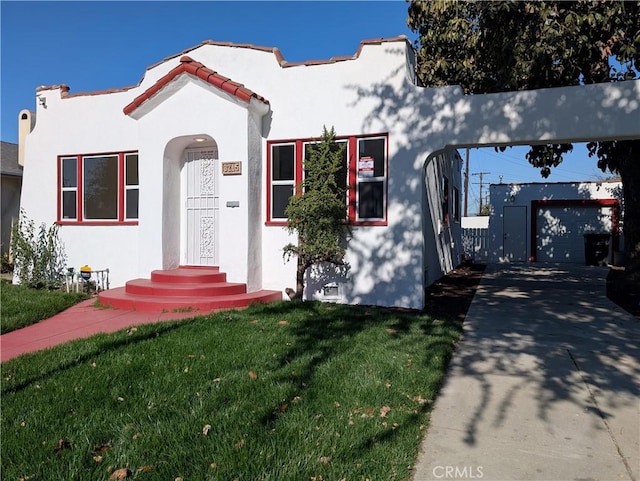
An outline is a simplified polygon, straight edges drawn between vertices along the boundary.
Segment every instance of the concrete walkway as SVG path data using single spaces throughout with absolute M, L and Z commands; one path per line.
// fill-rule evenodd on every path
M 0 362 L 4 362 L 23 354 L 37 351 L 80 338 L 86 338 L 99 333 L 110 333 L 126 328 L 138 325 L 177 319 L 192 318 L 197 315 L 203 315 L 213 311 L 170 312 L 164 313 L 153 313 L 94 307 L 95 299 L 88 299 L 50 318 L 33 325 L 0 336 Z
M 414 481 L 480 479 L 488 481 L 543 480 L 599 481 L 640 480 L 640 322 L 608 300 L 605 292 L 606 268 L 566 265 L 528 265 L 488 266 L 465 321 L 463 339 L 454 355 L 446 383 L 436 403 L 415 471 Z

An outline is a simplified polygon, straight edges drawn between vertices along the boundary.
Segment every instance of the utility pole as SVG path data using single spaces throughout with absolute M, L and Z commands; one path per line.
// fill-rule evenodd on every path
M 467 148 L 466 151 L 465 172 L 464 177 L 464 216 L 467 217 L 468 215 L 468 196 L 469 174 L 469 148 Z
M 480 172 L 476 173 L 470 174 L 475 176 L 479 176 L 480 182 L 478 183 L 480 187 L 479 200 L 479 206 L 478 215 L 480 215 L 482 211 L 483 203 L 483 179 L 484 175 L 488 175 L 491 173 L 489 172 Z

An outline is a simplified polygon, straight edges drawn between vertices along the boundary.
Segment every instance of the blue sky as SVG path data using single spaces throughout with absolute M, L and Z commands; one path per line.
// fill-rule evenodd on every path
M 35 109 L 35 88 L 41 85 L 68 84 L 73 92 L 90 91 L 138 84 L 146 67 L 206 40 L 226 41 L 278 48 L 286 59 L 292 62 L 355 54 L 361 40 L 405 34 L 412 40 L 416 37 L 406 26 L 407 3 L 402 0 L 382 1 L 206 1 L 184 2 L 162 1 L 63 2 L 10 1 L 2 0 L 0 4 L 0 48 L 1 76 L 0 81 L 1 141 L 17 142 L 17 115 L 22 108 Z M 484 182 L 519 182 L 543 181 L 538 172 L 524 161 L 525 148 L 513 148 L 501 155 L 490 149 L 473 149 L 470 153 L 470 173 L 489 172 L 484 178 Z M 593 160 L 586 157 L 586 149 L 578 147 L 550 177 L 549 181 L 589 180 L 604 176 Z M 469 206 L 471 212 L 479 197 L 479 176 L 471 176 Z

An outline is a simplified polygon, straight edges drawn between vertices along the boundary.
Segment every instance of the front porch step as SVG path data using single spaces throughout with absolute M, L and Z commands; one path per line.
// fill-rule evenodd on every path
M 147 279 L 135 279 L 126 283 L 125 290 L 128 294 L 139 295 L 170 297 L 202 297 L 239 294 L 246 294 L 246 285 L 239 283 L 217 282 L 188 283 L 178 282 L 159 282 Z
M 226 273 L 222 272 L 216 267 L 199 267 L 191 266 L 185 267 L 181 266 L 179 268 L 167 270 L 154 270 L 151 274 L 151 281 L 161 283 L 207 283 L 226 282 Z
M 241 308 L 254 303 L 266 303 L 282 300 L 282 292 L 265 290 L 247 293 L 246 284 L 226 282 L 226 273 L 222 272 L 216 267 L 182 266 L 176 269 L 152 271 L 150 279 L 135 279 L 127 282 L 125 286 L 101 292 L 98 297 L 101 304 L 115 308 L 148 312 L 195 311 L 211 311 L 220 309 Z

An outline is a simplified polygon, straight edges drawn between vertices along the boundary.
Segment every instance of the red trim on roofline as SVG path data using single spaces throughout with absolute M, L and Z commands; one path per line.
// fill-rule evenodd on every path
M 323 60 L 311 60 L 296 62 L 290 62 L 285 59 L 277 47 L 267 47 L 257 46 L 250 44 L 238 44 L 230 42 L 226 42 L 206 40 L 195 46 L 184 50 L 174 55 L 169 56 L 147 67 L 145 72 L 179 56 L 184 55 L 196 49 L 205 45 L 222 46 L 234 48 L 242 48 L 273 53 L 278 63 L 282 68 L 286 68 L 300 66 L 309 66 L 329 64 L 358 59 L 365 45 L 378 45 L 384 43 L 396 42 L 403 41 L 411 47 L 411 43 L 406 35 L 399 35 L 395 37 L 362 40 L 355 54 L 351 56 L 338 56 Z M 69 85 L 63 84 L 37 87 L 36 92 L 47 90 L 54 90 L 61 89 L 61 98 L 70 98 L 82 96 L 88 96 L 124 92 L 140 86 L 144 80 L 144 76 L 137 84 L 123 87 L 85 92 L 69 93 L 70 89 Z
M 236 82 L 208 68 L 201 63 L 195 61 L 187 56 L 183 56 L 180 60 L 180 65 L 175 67 L 130 103 L 124 107 L 123 112 L 128 116 L 178 76 L 184 73 L 192 75 L 234 96 L 247 103 L 253 98 L 263 103 L 268 105 L 269 101 L 247 88 L 242 84 Z

